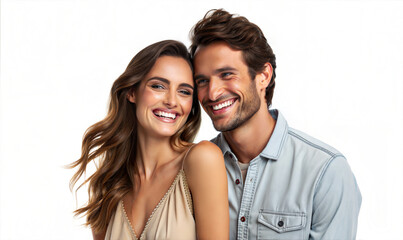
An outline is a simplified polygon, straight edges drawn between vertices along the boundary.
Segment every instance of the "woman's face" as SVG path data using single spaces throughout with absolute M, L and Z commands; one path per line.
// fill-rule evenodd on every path
M 149 136 L 162 137 L 169 137 L 175 134 L 185 123 L 191 110 L 192 106 L 194 86 L 192 72 L 190 66 L 182 57 L 163 56 L 158 58 L 155 64 L 133 93 L 127 97 L 130 101 L 136 104 L 136 115 L 138 123 L 138 134 L 144 133 Z

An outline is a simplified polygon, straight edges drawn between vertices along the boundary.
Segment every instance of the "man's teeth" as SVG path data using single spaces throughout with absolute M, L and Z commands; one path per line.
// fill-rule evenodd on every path
M 229 100 L 227 101 L 226 101 L 220 104 L 216 105 L 214 105 L 212 106 L 213 110 L 219 110 L 225 107 L 227 107 L 233 104 L 234 101 L 233 100 Z
M 161 117 L 169 118 L 174 119 L 176 118 L 176 114 L 164 112 L 162 111 L 157 111 L 157 112 L 156 114 Z

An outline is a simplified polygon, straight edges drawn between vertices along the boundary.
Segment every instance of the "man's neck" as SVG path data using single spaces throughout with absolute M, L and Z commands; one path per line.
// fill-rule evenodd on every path
M 267 109 L 261 107 L 259 111 L 250 119 L 241 126 L 231 131 L 222 133 L 224 136 L 231 149 L 237 157 L 238 161 L 242 163 L 248 163 L 257 156 L 261 153 L 267 144 L 271 136 L 275 126 L 276 122 L 271 115 Z

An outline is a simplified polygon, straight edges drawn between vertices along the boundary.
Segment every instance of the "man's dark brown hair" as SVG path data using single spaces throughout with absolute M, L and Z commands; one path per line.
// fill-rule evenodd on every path
M 190 49 L 191 56 L 194 57 L 196 51 L 199 46 L 206 46 L 214 42 L 221 41 L 225 41 L 232 48 L 236 50 L 241 50 L 245 62 L 248 67 L 249 74 L 252 80 L 255 79 L 256 74 L 262 72 L 267 61 L 271 64 L 273 71 L 272 77 L 270 83 L 266 89 L 266 99 L 268 107 L 271 105 L 275 84 L 275 77 L 276 59 L 274 54 L 263 33 L 259 27 L 253 23 L 249 22 L 245 17 L 233 15 L 222 9 L 214 9 L 207 12 L 203 19 L 200 20 L 192 29 L 190 33 L 190 38 L 192 42 Z

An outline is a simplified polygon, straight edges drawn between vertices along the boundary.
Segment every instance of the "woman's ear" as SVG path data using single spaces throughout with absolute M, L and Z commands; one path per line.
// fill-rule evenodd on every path
M 132 103 L 136 103 L 135 98 L 135 89 L 133 88 L 131 89 L 130 89 L 126 96 L 129 102 L 130 101 Z

